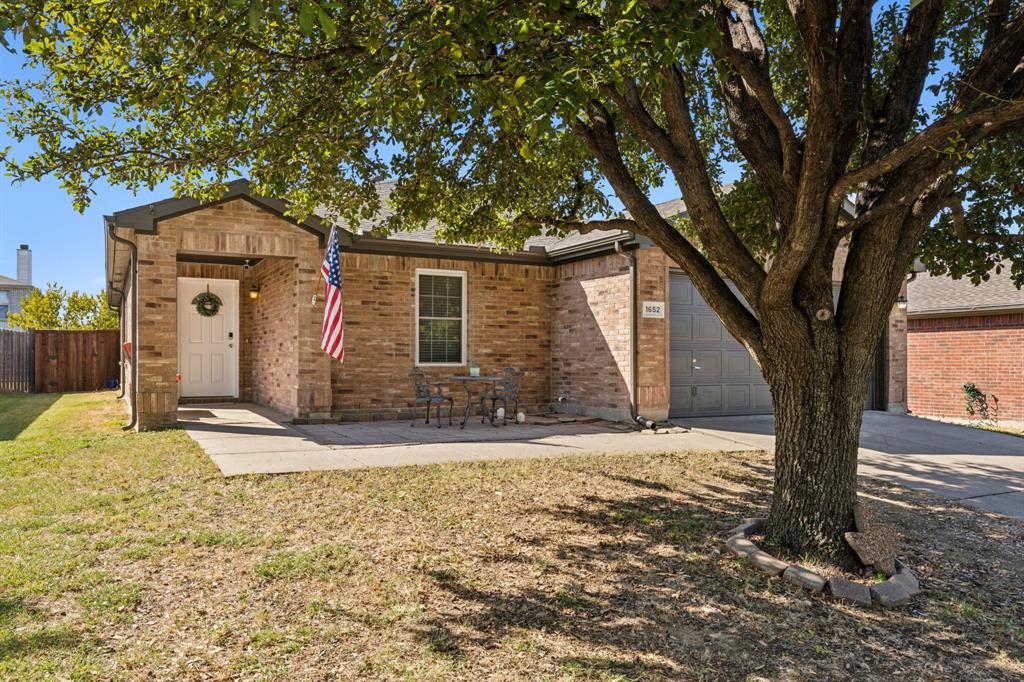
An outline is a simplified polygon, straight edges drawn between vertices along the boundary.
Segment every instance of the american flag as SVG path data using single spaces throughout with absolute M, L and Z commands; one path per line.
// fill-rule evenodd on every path
M 342 278 L 339 248 L 336 230 L 332 230 L 321 269 L 321 273 L 325 282 L 325 305 L 321 339 L 321 348 L 327 353 L 341 362 L 344 360 L 344 335 Z

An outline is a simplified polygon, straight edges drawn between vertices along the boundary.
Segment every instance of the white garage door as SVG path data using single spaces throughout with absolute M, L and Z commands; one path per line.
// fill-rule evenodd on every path
M 669 302 L 670 314 L 670 417 L 758 414 L 769 414 L 773 411 L 770 391 L 757 365 L 744 347 L 730 335 L 716 314 L 702 298 L 686 275 L 672 273 Z

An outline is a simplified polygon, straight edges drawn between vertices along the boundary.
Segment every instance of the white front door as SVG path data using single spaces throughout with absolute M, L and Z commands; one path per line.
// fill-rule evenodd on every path
M 239 298 L 238 281 L 217 279 L 177 278 L 178 319 L 178 371 L 180 375 L 179 395 L 183 397 L 238 397 Z M 207 316 L 199 313 L 193 301 L 198 295 L 208 291 L 220 298 L 221 305 L 216 314 Z

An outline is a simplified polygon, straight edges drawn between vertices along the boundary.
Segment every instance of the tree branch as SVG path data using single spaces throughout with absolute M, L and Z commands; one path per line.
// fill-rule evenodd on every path
M 720 23 L 724 24 L 724 32 L 729 40 L 710 52 L 717 61 L 723 62 L 743 80 L 747 89 L 774 127 L 779 139 L 783 161 L 783 175 L 791 188 L 795 186 L 798 169 L 799 146 L 791 121 L 782 108 L 776 96 L 772 85 L 767 50 L 762 34 L 750 7 L 734 0 L 730 0 L 724 4 L 737 17 L 734 22 L 727 13 L 719 13 Z
M 740 301 L 707 259 L 666 220 L 636 183 L 626 165 L 617 142 L 614 124 L 609 113 L 596 101 L 587 108 L 590 125 L 577 120 L 572 128 L 594 155 L 602 172 L 637 224 L 638 232 L 650 238 L 671 258 L 684 268 L 700 292 L 719 314 L 732 335 L 741 341 L 759 358 L 765 357 L 758 320 Z
M 989 0 L 988 7 L 988 16 L 986 24 L 986 31 L 983 46 L 983 51 L 989 48 L 1002 34 L 1004 30 L 1004 25 L 1009 13 L 1010 0 Z
M 965 211 L 962 201 L 958 196 L 950 195 L 940 204 L 939 208 L 948 210 L 953 222 L 953 234 L 963 240 L 975 240 L 984 239 L 993 241 L 1014 242 L 1024 242 L 1024 233 L 1013 234 L 1009 233 L 986 232 L 984 233 L 973 230 L 967 225 Z
M 677 146 L 669 132 L 660 127 L 646 108 L 634 81 L 626 78 L 622 94 L 610 87 L 605 88 L 606 93 L 615 101 L 631 126 L 655 151 L 669 167 L 684 196 L 687 210 L 694 219 L 694 228 L 714 261 L 721 258 L 721 266 L 728 276 L 734 279 L 747 297 L 752 295 L 764 273 L 757 274 L 761 269 L 731 228 L 722 212 L 708 177 L 705 164 L 694 134 L 691 141 L 684 149 Z M 744 253 L 750 261 L 743 267 Z
M 1004 124 L 1024 121 L 1024 100 L 1018 100 L 978 110 L 966 115 L 944 117 L 907 142 L 875 161 L 845 174 L 836 182 L 832 191 L 831 200 L 836 203 L 841 202 L 849 188 L 880 176 L 890 173 L 922 153 L 930 150 L 941 153 L 935 146 L 945 143 L 951 135 L 979 126 L 992 131 L 982 135 L 982 139 L 1003 129 Z
M 722 211 L 710 181 L 703 153 L 698 142 L 686 95 L 682 72 L 674 65 L 666 68 L 661 101 L 669 125 L 668 136 L 674 148 L 678 150 L 685 162 L 676 175 L 689 212 L 702 243 L 712 258 L 737 285 L 748 300 L 757 301 L 765 276 L 764 270 L 729 225 Z

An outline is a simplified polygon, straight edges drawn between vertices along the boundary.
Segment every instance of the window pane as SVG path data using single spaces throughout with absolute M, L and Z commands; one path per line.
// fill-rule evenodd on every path
M 460 276 L 421 274 L 419 280 L 418 312 L 420 319 L 417 331 L 419 338 L 419 363 L 462 363 L 462 319 L 463 313 L 462 280 Z M 428 319 L 430 318 L 451 318 L 449 319 Z

